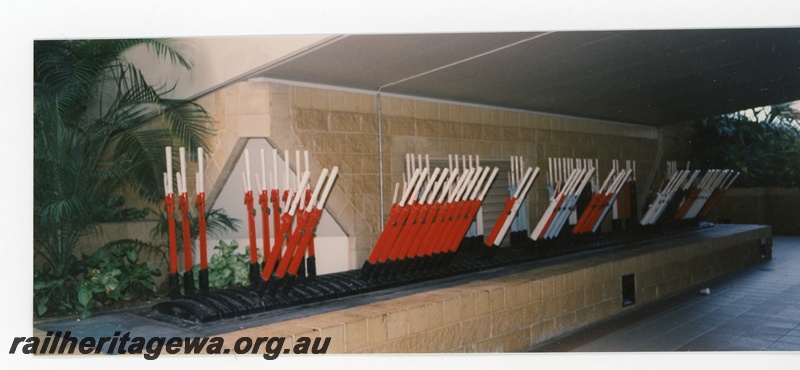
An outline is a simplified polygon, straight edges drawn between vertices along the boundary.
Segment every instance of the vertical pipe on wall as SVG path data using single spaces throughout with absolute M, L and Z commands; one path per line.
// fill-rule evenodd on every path
M 384 188 L 383 179 L 384 175 L 383 166 L 382 134 L 381 109 L 381 96 L 379 90 L 376 95 L 377 105 L 377 118 L 379 161 L 379 178 L 380 200 L 380 224 L 382 228 L 384 224 Z

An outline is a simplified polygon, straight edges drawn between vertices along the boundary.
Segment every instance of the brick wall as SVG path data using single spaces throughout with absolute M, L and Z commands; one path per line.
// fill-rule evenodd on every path
M 774 234 L 779 235 L 800 235 L 800 215 L 797 211 L 800 207 L 800 188 L 781 188 L 773 187 L 761 188 L 732 188 L 728 190 L 712 212 L 706 217 L 713 222 L 762 224 L 771 226 Z
M 292 339 L 299 337 L 332 337 L 329 353 L 430 353 L 453 352 L 513 352 L 522 351 L 591 324 L 640 307 L 699 285 L 711 279 L 760 262 L 759 249 L 762 238 L 771 238 L 769 227 L 746 225 L 721 225 L 702 237 L 676 242 L 680 237 L 667 238 L 635 248 L 554 265 L 537 265 L 528 271 L 442 289 L 433 290 L 355 307 L 224 334 L 226 341 L 235 341 L 238 337 L 282 336 Z M 635 274 L 636 304 L 622 308 L 621 275 Z
M 636 159 L 638 173 L 646 174 L 651 170 L 656 153 L 657 130 L 653 128 L 575 118 L 385 96 L 380 101 L 383 162 L 383 202 L 387 217 L 394 184 L 402 181 L 406 153 L 427 154 L 433 159 L 446 158 L 448 154 L 475 154 L 486 160 L 504 160 L 512 155 L 522 155 L 528 164 L 534 164 L 546 170 L 548 157 L 584 157 L 599 158 L 602 171 L 609 171 L 611 159 Z M 327 207 L 351 239 L 351 267 L 356 268 L 366 259 L 381 230 L 380 170 L 378 101 L 375 95 L 297 86 L 289 86 L 264 82 L 270 92 L 270 139 L 280 150 L 308 149 L 318 168 L 340 166 L 340 177 Z M 544 181 L 540 178 L 532 189 L 528 204 L 531 223 L 535 223 L 546 207 L 547 196 Z
M 681 168 L 685 167 L 686 162 L 692 160 L 693 154 L 693 147 L 697 144 L 692 142 L 693 137 L 696 131 L 694 122 L 678 123 L 658 128 L 663 138 L 663 161 L 677 161 Z M 691 164 L 691 168 L 699 168 L 704 164 L 698 163 Z M 665 164 L 662 161 L 662 172 Z

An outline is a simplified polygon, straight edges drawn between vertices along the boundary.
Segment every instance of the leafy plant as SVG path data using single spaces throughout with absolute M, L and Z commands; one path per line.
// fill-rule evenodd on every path
M 115 307 L 125 302 L 155 296 L 153 277 L 160 275 L 160 270 L 156 269 L 151 270 L 145 262 L 139 262 L 139 253 L 135 247 L 128 246 L 119 248 L 103 247 L 90 256 L 84 256 L 83 260 L 72 259 L 73 273 L 66 277 L 59 277 L 52 274 L 46 268 L 34 274 L 34 304 L 38 315 L 42 316 L 49 312 L 68 313 L 76 312 L 82 317 L 90 316 L 96 307 Z
M 42 257 L 48 269 L 46 275 L 69 282 L 68 276 L 73 272 L 73 252 L 79 239 L 97 229 L 98 223 L 142 218 L 146 211 L 124 208 L 124 199 L 117 195 L 127 186 L 149 201 L 158 201 L 163 195 L 163 146 L 178 144 L 186 147 L 192 160 L 198 146 L 204 146 L 204 136 L 213 132 L 207 127 L 211 120 L 206 111 L 195 102 L 163 98 L 171 90 L 164 86 L 154 87 L 147 83 L 140 70 L 125 60 L 124 53 L 135 46 L 144 45 L 161 58 L 168 58 L 172 63 L 187 68 L 191 67 L 168 39 L 131 39 L 127 40 L 75 40 L 35 41 L 34 46 L 34 239 L 37 256 Z
M 34 271 L 34 305 L 37 315 L 42 316 L 49 312 L 56 310 L 60 313 L 67 313 L 76 310 L 77 304 L 77 277 L 76 267 L 77 259 L 73 256 L 69 263 L 69 270 L 65 273 L 59 274 L 55 274 L 49 265 L 45 265 L 41 270 Z
M 233 240 L 228 244 L 221 240 L 213 249 L 220 250 L 219 254 L 214 254 L 211 258 L 208 264 L 209 274 L 209 289 L 219 289 L 236 286 L 243 286 L 249 284 L 249 270 L 250 258 L 248 253 L 234 253 L 239 246 L 237 241 Z M 200 269 L 198 265 L 194 266 L 195 282 L 199 281 L 198 273 Z
M 726 168 L 733 169 L 741 173 L 736 186 L 748 187 L 757 186 L 800 186 L 800 130 L 797 124 L 797 113 L 786 104 L 764 108 L 707 118 L 697 123 L 697 135 L 694 140 L 694 157 L 698 159 L 696 163 L 703 163 L 706 168 Z

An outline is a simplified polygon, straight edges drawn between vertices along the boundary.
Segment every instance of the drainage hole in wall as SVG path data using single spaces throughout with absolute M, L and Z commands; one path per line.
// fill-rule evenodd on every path
M 622 275 L 622 306 L 624 307 L 632 305 L 635 303 L 635 291 L 636 293 L 635 284 L 635 278 L 634 274 Z

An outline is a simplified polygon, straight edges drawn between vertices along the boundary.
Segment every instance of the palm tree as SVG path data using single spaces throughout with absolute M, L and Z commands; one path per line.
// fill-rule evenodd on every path
M 56 276 L 66 276 L 75 259 L 73 252 L 79 239 L 96 228 L 100 222 L 127 220 L 142 214 L 125 208 L 119 194 L 127 185 L 147 201 L 156 202 L 163 198 L 164 147 L 168 145 L 184 146 L 193 161 L 198 146 L 205 146 L 204 137 L 212 133 L 210 116 L 201 106 L 191 101 L 164 98 L 171 89 L 164 86 L 154 87 L 146 82 L 140 70 L 126 60 L 122 54 L 133 47 L 144 45 L 158 57 L 167 58 L 174 64 L 189 69 L 191 65 L 168 39 L 127 39 L 122 40 L 76 40 L 38 41 L 34 43 L 34 230 L 35 252 L 45 259 L 45 266 Z

